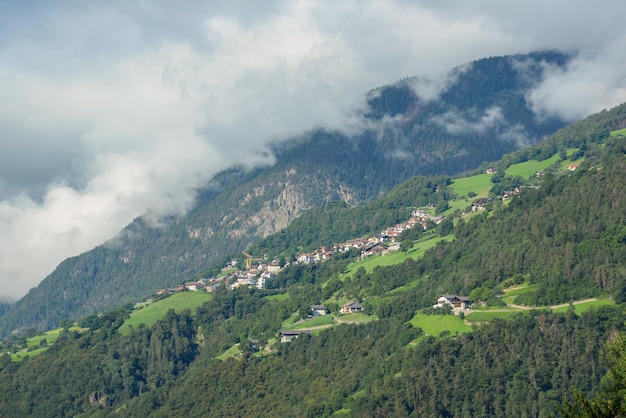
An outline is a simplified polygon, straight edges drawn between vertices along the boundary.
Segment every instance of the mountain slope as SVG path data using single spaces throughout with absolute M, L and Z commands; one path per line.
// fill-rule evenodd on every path
M 540 179 L 539 188 L 526 190 L 506 204 L 455 225 L 455 241 L 438 245 L 419 259 L 359 272 L 342 281 L 336 275 L 345 270 L 347 261 L 339 258 L 283 270 L 277 279 L 285 293 L 275 298 L 270 290 L 221 288 L 194 314 L 169 312 L 151 328 L 139 326 L 122 336 L 116 331 L 128 313 L 122 308 L 93 319 L 90 330 L 63 333 L 49 350 L 21 364 L 11 363 L 9 356 L 0 357 L 0 413 L 4 416 L 167 416 L 328 416 L 341 413 L 355 416 L 552 416 L 574 386 L 587 395 L 600 389 L 606 369 L 600 357 L 603 345 L 625 329 L 624 304 L 602 307 L 576 316 L 574 308 L 560 315 L 544 309 L 530 310 L 505 320 L 495 320 L 463 335 L 426 336 L 408 322 L 422 307 L 431 306 L 438 293 L 468 291 L 483 287 L 491 291 L 503 285 L 502 279 L 517 275 L 540 290 L 537 295 L 548 301 L 588 296 L 587 291 L 613 295 L 616 302 L 623 302 L 626 238 L 626 187 L 626 138 L 594 137 L 598 120 L 617 125 L 626 123 L 626 104 L 568 127 L 573 135 L 577 126 L 587 146 L 582 164 L 574 173 L 561 169 Z M 358 296 L 367 312 L 376 314 L 369 323 L 349 324 L 350 315 L 339 317 L 345 322 L 286 343 L 274 343 L 271 351 L 253 355 L 246 343 L 253 338 L 263 344 L 276 336 L 290 316 L 323 301 L 337 315 L 337 301 Z M 419 178 L 408 181 L 376 201 L 399 206 L 412 203 L 401 192 L 428 181 Z M 243 351 L 238 357 L 219 362 L 215 356 L 236 345 Z M 419 286 L 401 286 L 418 279 Z
M 341 200 L 351 205 L 359 205 L 369 201 L 413 175 L 453 174 L 475 168 L 485 161 L 493 161 L 523 145 L 535 143 L 565 123 L 555 119 L 535 120 L 525 99 L 527 92 L 540 82 L 546 65 L 564 65 L 568 56 L 555 52 L 541 52 L 522 56 L 496 57 L 476 61 L 451 72 L 450 81 L 438 98 L 426 100 L 415 95 L 416 79 L 408 79 L 374 90 L 367 95 L 369 109 L 364 116 L 364 130 L 351 138 L 341 133 L 318 130 L 272 147 L 277 161 L 273 166 L 253 169 L 233 168 L 217 175 L 207 187 L 199 192 L 196 207 L 183 217 L 160 219 L 157 227 L 149 222 L 149 216 L 139 218 L 114 239 L 85 254 L 65 260 L 56 270 L 0 318 L 0 335 L 29 327 L 46 328 L 56 325 L 62 318 L 73 318 L 145 298 L 158 288 L 167 287 L 198 274 L 251 244 L 284 228 L 305 210 L 327 202 Z

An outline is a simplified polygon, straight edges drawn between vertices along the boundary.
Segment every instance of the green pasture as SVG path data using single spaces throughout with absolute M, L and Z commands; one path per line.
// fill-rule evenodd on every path
M 37 347 L 40 345 L 42 340 L 45 340 L 47 345 L 50 345 L 55 342 L 63 331 L 63 328 L 56 328 L 58 329 L 51 330 L 39 335 L 34 336 L 27 339 L 27 344 L 28 348 Z M 69 329 L 70 331 L 77 330 L 77 327 L 73 327 Z
M 614 137 L 625 136 L 626 136 L 626 128 L 622 129 L 613 131 L 610 132 L 610 136 Z
M 344 315 L 339 315 L 340 321 L 352 323 L 364 323 L 376 320 L 379 318 L 375 315 L 369 315 L 361 313 L 356 313 L 352 314 L 348 314 Z
M 235 344 L 229 348 L 223 353 L 215 357 L 215 359 L 222 360 L 226 360 L 227 358 L 234 357 L 240 354 L 239 345 L 240 344 Z
M 130 318 L 126 320 L 118 331 L 123 334 L 129 332 L 129 326 L 137 327 L 142 323 L 149 327 L 164 317 L 168 310 L 172 309 L 176 312 L 181 312 L 188 308 L 193 313 L 195 309 L 212 298 L 211 293 L 200 291 L 195 292 L 189 291 L 182 291 L 163 299 L 144 306 L 143 308 L 135 310 L 131 313 Z
M 316 317 L 300 322 L 289 325 L 284 327 L 283 329 L 287 330 L 306 329 L 319 326 L 328 325 L 332 325 L 336 323 L 331 315 L 324 315 Z
M 487 173 L 468 177 L 458 178 L 453 180 L 450 186 L 456 196 L 466 196 L 470 191 L 476 193 L 476 198 L 481 197 L 486 197 L 492 186 L 491 180 L 492 174 L 485 174 Z
M 31 357 L 38 355 L 42 353 L 48 349 L 50 347 L 43 347 L 38 349 L 27 351 L 23 351 L 11 354 L 11 360 L 15 362 L 18 362 L 23 360 L 24 358 Z
M 426 315 L 421 313 L 417 313 L 410 322 L 413 326 L 421 328 L 426 334 L 437 337 L 444 331 L 449 331 L 451 335 L 453 335 L 470 332 L 472 331 L 472 327 L 464 323 L 458 315 Z
M 265 301 L 266 300 L 274 301 L 273 300 L 279 301 L 283 301 L 289 299 L 290 295 L 286 293 L 284 294 L 280 294 L 272 295 L 264 297 Z
M 469 207 L 476 198 L 480 197 L 484 197 L 487 195 L 480 195 L 471 199 L 463 198 L 459 199 L 459 198 L 449 202 L 449 207 L 446 211 L 441 214 L 445 216 L 453 214 L 456 210 L 465 211 Z
M 526 179 L 538 172 L 544 170 L 558 162 L 560 158 L 558 153 L 545 160 L 541 161 L 532 160 L 512 165 L 508 168 L 505 171 L 506 176 L 519 176 Z
M 500 311 L 502 310 L 494 311 L 485 310 L 483 311 L 475 311 L 465 316 L 465 320 L 471 322 L 486 322 L 490 321 L 494 319 L 503 319 L 519 313 L 525 311 L 521 310 Z
M 607 299 L 598 299 L 598 300 L 582 302 L 583 303 L 574 303 L 574 308 L 576 315 L 580 315 L 590 309 L 600 307 L 602 306 L 615 305 L 614 301 Z M 553 309 L 553 312 L 566 312 L 571 306 L 564 306 Z
M 404 285 L 391 290 L 385 293 L 386 296 L 394 296 L 405 292 L 413 289 L 418 286 L 421 282 L 421 279 L 416 279 Z M 369 298 L 368 301 L 370 301 Z
M 522 284 L 524 285 L 510 287 L 504 290 L 505 295 L 501 298 L 507 305 L 515 302 L 515 299 L 518 295 L 526 293 L 536 288 L 538 285 L 534 285 Z

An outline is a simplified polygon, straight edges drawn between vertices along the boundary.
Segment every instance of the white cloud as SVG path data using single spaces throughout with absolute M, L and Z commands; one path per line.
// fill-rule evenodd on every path
M 495 127 L 505 121 L 500 107 L 495 106 L 485 110 L 484 114 L 474 120 L 469 120 L 459 115 L 452 112 L 448 112 L 439 116 L 432 118 L 432 122 L 445 128 L 448 133 L 456 135 L 466 133 L 475 133 L 482 134 L 487 130 Z
M 115 3 L 104 1 L 69 3 L 30 2 L 6 4 L 0 17 L 0 118 L 1 132 L 0 179 L 0 297 L 20 297 L 66 257 L 83 252 L 111 237 L 136 216 L 150 208 L 157 212 L 184 212 L 193 202 L 194 190 L 217 171 L 235 162 L 267 162 L 263 145 L 321 125 L 337 129 L 359 129 L 359 122 L 351 111 L 370 89 L 411 75 L 441 81 L 434 89 L 418 82 L 414 87 L 426 98 L 435 97 L 446 82 L 439 76 L 451 68 L 482 57 L 553 47 L 582 51 L 566 72 L 555 72 L 529 97 L 538 113 L 577 117 L 626 100 L 623 75 L 626 58 L 621 0 L 609 0 L 600 7 L 589 1 L 504 3 L 495 1 L 440 2 L 299 0 L 259 2 L 194 1 L 184 5 L 164 1 Z M 497 122 L 496 111 L 482 116 L 482 124 Z

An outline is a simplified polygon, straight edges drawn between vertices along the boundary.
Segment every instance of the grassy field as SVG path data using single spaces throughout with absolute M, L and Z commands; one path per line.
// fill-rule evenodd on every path
M 506 318 L 524 311 L 522 310 L 500 311 L 492 311 L 486 310 L 484 311 L 474 311 L 466 316 L 464 320 L 471 322 L 487 322 L 493 319 L 501 319 Z
M 12 354 L 11 355 L 11 360 L 16 362 L 21 361 L 25 358 L 35 356 L 40 354 L 48 349 L 50 347 L 43 347 L 41 348 L 29 351 L 25 351 Z
M 426 315 L 418 312 L 410 322 L 413 326 L 421 328 L 426 334 L 433 336 L 439 336 L 442 331 L 449 331 L 451 335 L 453 335 L 470 332 L 472 331 L 472 327 L 463 323 L 460 317 L 456 315 Z
M 240 344 L 235 344 L 224 352 L 218 356 L 214 357 L 219 360 L 224 360 L 230 357 L 234 357 L 240 354 L 239 345 Z
M 576 315 L 580 315 L 590 309 L 593 308 L 602 306 L 615 305 L 614 301 L 606 299 L 598 299 L 600 300 L 591 301 L 580 303 L 574 304 L 574 307 Z M 553 312 L 566 312 L 569 308 L 569 306 L 566 306 L 553 309 Z
M 368 315 L 361 313 L 356 313 L 352 314 L 340 315 L 338 322 L 359 323 L 363 323 L 378 320 L 378 317 L 374 315 Z
M 505 294 L 501 299 L 507 304 L 515 303 L 515 299 L 518 295 L 526 293 L 532 290 L 538 286 L 534 285 L 523 284 L 523 285 L 511 287 L 507 289 L 504 289 Z
M 288 330 L 302 329 L 306 329 L 319 326 L 336 324 L 333 318 L 331 315 L 325 315 L 312 318 L 311 319 L 289 325 L 284 327 L 283 329 Z
M 610 136 L 615 137 L 622 136 L 626 136 L 626 128 L 610 132 Z
M 283 294 L 280 294 L 272 295 L 264 297 L 264 299 L 269 300 L 274 300 L 281 301 L 289 299 L 289 294 L 285 294 L 287 293 Z
M 481 197 L 486 197 L 492 186 L 491 180 L 492 174 L 481 174 L 469 177 L 459 178 L 452 181 L 451 187 L 454 193 L 459 196 L 466 196 L 470 191 L 476 193 L 476 198 Z
M 525 179 L 531 176 L 535 175 L 536 172 L 544 170 L 554 164 L 558 162 L 560 158 L 558 153 L 549 158 L 542 161 L 538 161 L 532 160 L 521 163 L 515 164 L 509 167 L 504 173 L 508 176 L 519 176 Z
M 147 326 L 151 326 L 164 316 L 169 309 L 173 309 L 177 312 L 181 312 L 186 309 L 190 309 L 193 313 L 197 307 L 201 306 L 204 302 L 209 301 L 212 297 L 211 293 L 205 292 L 195 292 L 186 291 L 176 293 L 164 299 L 152 303 L 132 312 L 130 318 L 120 327 L 119 332 L 123 334 L 128 332 L 130 326 L 136 327 L 142 323 Z

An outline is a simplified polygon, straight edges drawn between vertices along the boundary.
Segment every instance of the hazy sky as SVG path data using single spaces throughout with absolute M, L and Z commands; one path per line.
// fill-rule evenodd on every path
M 346 127 L 346 116 L 369 89 L 416 75 L 436 78 L 451 68 L 478 58 L 552 48 L 579 52 L 578 57 L 567 70 L 554 73 L 530 96 L 538 115 L 555 112 L 572 120 L 626 101 L 626 28 L 623 23 L 625 7 L 624 0 L 587 1 L 569 0 L 504 2 L 500 0 L 266 1 L 56 1 L 0 1 L 0 298 L 18 298 L 45 277 L 64 258 L 84 252 L 110 238 L 134 218 L 150 208 L 159 213 L 184 212 L 193 202 L 193 191 L 217 171 L 235 162 L 263 162 L 263 145 L 317 126 Z

